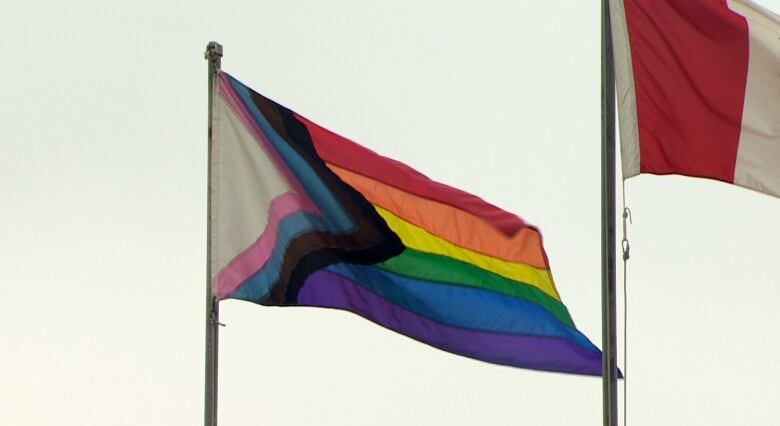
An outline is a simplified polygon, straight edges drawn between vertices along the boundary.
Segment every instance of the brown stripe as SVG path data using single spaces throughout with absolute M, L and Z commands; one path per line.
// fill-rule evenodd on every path
M 346 262 L 365 264 L 372 264 L 384 261 L 401 253 L 404 248 L 400 240 L 391 230 L 369 202 L 357 191 L 345 183 L 329 169 L 315 152 L 308 129 L 297 120 L 291 111 L 254 92 L 251 99 L 274 129 L 314 170 L 357 226 L 356 232 L 346 234 L 335 234 L 325 231 L 314 231 L 306 233 L 292 240 L 286 251 L 279 277 L 267 299 L 258 302 L 269 305 L 295 304 L 297 294 L 306 278 L 316 270 L 335 263 Z

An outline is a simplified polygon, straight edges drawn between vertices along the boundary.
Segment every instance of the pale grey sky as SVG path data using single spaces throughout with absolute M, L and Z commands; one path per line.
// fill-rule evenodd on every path
M 479 195 L 541 227 L 557 285 L 578 326 L 600 346 L 599 191 L 600 187 L 599 2 L 569 1 L 335 1 L 159 2 L 37 1 L 4 3 L 0 19 L 3 65 L 0 69 L 0 159 L 0 271 L 0 425 L 196 425 L 202 422 L 204 302 L 205 283 L 206 65 L 201 53 L 209 40 L 225 45 L 223 68 L 250 86 L 327 127 L 444 182 Z M 633 253 L 629 268 L 629 424 L 755 425 L 780 423 L 777 322 L 780 200 L 716 182 L 677 177 L 640 176 L 627 182 L 626 193 L 635 220 L 629 231 Z M 243 302 L 222 302 L 220 425 L 519 425 L 598 425 L 601 421 L 601 379 L 536 372 L 490 365 L 430 348 L 347 313 L 298 308 L 266 308 Z M 780 12 L 780 0 L 763 0 L 763 5 Z

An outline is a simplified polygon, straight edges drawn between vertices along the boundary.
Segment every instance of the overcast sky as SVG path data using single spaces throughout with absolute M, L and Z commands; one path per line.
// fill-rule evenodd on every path
M 243 2 L 117 1 L 15 1 L 0 12 L 0 132 L 0 425 L 196 425 L 202 422 L 204 338 L 206 179 L 206 64 L 202 55 L 208 40 L 224 44 L 223 68 L 258 91 L 337 132 L 414 167 L 433 178 L 481 196 L 541 227 L 558 287 L 579 328 L 600 346 L 600 7 L 597 1 L 252 1 Z M 633 425 L 754 425 L 779 423 L 780 368 L 778 364 L 780 200 L 721 183 L 680 177 L 641 176 L 627 181 L 626 194 L 635 220 L 629 231 L 633 255 L 628 268 L 629 422 Z M 601 421 L 601 379 L 495 366 L 439 351 L 344 312 L 299 308 L 267 308 L 236 300 L 221 303 L 220 425 L 599 425 Z M 761 4 L 780 12 L 780 0 L 764 0 Z

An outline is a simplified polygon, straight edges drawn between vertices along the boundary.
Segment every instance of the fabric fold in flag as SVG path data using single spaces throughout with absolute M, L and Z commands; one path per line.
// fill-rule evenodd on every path
M 641 173 L 676 174 L 720 180 L 780 197 L 780 48 L 780 17 L 748 0 L 610 0 L 624 179 Z
M 220 74 L 213 98 L 214 124 L 210 181 L 212 190 L 211 281 L 215 297 L 238 299 L 269 305 L 289 305 L 334 308 L 353 312 L 382 326 L 445 351 L 493 363 L 549 371 L 601 376 L 601 351 L 577 329 L 556 288 L 538 229 L 480 198 L 432 180 L 401 163 L 382 156 L 332 132 L 257 93 L 224 72 Z

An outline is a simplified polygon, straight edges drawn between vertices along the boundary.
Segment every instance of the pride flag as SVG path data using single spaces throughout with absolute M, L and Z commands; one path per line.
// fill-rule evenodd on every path
M 364 317 L 387 328 L 446 351 L 494 363 L 541 370 L 601 376 L 601 352 L 576 327 L 555 286 L 538 229 L 475 196 L 431 180 L 406 165 L 380 155 L 323 128 L 292 111 L 260 95 L 222 71 L 213 95 L 213 137 L 210 171 L 211 191 L 211 253 L 212 287 L 216 297 L 240 299 L 268 305 L 293 305 L 343 309 Z

